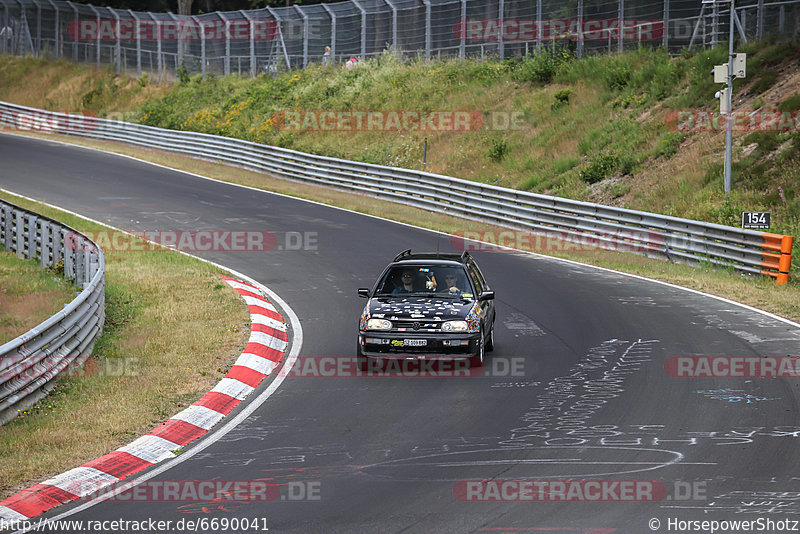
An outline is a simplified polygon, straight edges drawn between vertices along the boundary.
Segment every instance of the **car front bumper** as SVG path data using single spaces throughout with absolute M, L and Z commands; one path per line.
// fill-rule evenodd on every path
M 467 359 L 475 356 L 479 353 L 481 333 L 455 333 L 451 334 L 437 333 L 428 333 L 372 331 L 360 331 L 359 336 L 359 345 L 363 356 L 371 358 L 388 359 Z

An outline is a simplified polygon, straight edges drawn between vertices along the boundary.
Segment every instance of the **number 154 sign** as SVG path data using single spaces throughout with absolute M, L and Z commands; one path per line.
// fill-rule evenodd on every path
M 742 228 L 747 229 L 770 229 L 770 212 L 742 212 Z

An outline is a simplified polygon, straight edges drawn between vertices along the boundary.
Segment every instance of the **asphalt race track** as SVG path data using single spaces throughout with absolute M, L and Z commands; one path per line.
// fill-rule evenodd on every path
M 467 532 L 709 532 L 675 520 L 762 521 L 742 531 L 777 532 L 800 517 L 800 428 L 798 380 L 789 378 L 678 378 L 664 370 L 669 358 L 689 356 L 783 356 L 800 354 L 800 329 L 750 309 L 699 294 L 606 271 L 520 253 L 477 251 L 474 255 L 497 295 L 496 351 L 489 353 L 482 376 L 288 376 L 274 395 L 239 426 L 208 447 L 149 481 L 267 481 L 278 489 L 270 500 L 162 501 L 132 499 L 102 502 L 69 515 L 68 519 L 137 520 L 257 519 L 256 527 L 228 532 Z M 197 254 L 250 276 L 279 294 L 301 319 L 304 341 L 296 365 L 354 355 L 357 324 L 364 302 L 355 289 L 370 286 L 385 264 L 401 249 L 453 251 L 447 236 L 328 207 L 203 179 L 125 158 L 38 140 L 0 134 L 1 187 L 128 230 L 267 230 L 275 234 L 278 246 L 269 252 L 220 251 Z M 586 492 L 545 502 L 530 498 L 540 486 Z M 46 517 L 57 517 L 77 508 L 75 503 L 52 510 Z M 300 235 L 308 246 L 293 251 Z M 637 488 L 633 498 L 621 488 Z

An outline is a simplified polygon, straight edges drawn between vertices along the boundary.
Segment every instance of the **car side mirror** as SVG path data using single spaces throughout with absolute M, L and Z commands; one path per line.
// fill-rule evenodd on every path
M 369 289 L 367 288 L 360 288 L 359 287 L 358 292 L 359 297 L 365 298 L 369 298 Z
M 478 299 L 480 301 L 494 300 L 495 298 L 495 292 L 493 291 L 483 291 L 480 295 Z

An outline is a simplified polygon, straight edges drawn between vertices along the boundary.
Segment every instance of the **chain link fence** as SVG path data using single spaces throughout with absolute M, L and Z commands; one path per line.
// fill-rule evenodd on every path
M 113 65 L 118 73 L 141 75 L 145 72 L 160 79 L 199 74 L 237 74 L 250 76 L 318 64 L 363 60 L 391 48 L 406 58 L 514 58 L 557 47 L 570 47 L 578 55 L 624 51 L 640 47 L 663 47 L 674 53 L 685 47 L 710 46 L 726 40 L 730 10 L 727 3 L 702 3 L 695 0 L 353 0 L 347 2 L 182 16 L 166 13 L 137 12 L 55 0 L 0 0 L 0 53 L 68 58 L 78 62 Z M 736 4 L 736 29 L 741 39 L 759 39 L 769 34 L 792 39 L 800 33 L 800 0 L 769 2 L 762 0 L 742 0 Z

